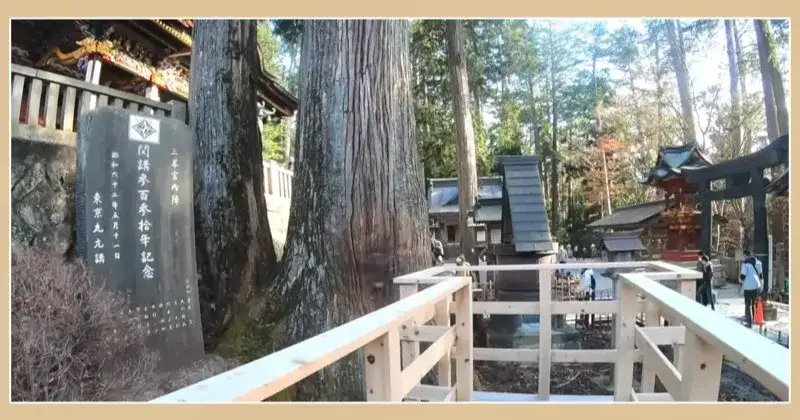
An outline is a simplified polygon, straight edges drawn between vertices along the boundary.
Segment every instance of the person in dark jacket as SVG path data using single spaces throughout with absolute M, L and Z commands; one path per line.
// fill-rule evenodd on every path
M 701 302 L 705 307 L 710 305 L 712 310 L 716 310 L 714 305 L 712 289 L 713 269 L 708 255 L 702 254 L 700 262 L 703 276 L 701 280 L 700 293 Z

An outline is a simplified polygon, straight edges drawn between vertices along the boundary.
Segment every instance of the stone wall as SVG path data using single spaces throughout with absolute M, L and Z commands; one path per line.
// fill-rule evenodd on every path
M 49 249 L 60 254 L 67 254 L 73 250 L 75 239 L 75 193 L 76 151 L 74 147 L 16 139 L 12 139 L 11 156 L 11 231 L 12 243 Z

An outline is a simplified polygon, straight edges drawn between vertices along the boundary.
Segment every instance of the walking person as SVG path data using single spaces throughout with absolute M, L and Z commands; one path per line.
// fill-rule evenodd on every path
M 742 263 L 740 274 L 740 278 L 744 292 L 745 313 L 746 323 L 748 328 L 752 328 L 753 321 L 759 293 L 763 288 L 763 270 L 761 262 L 753 256 L 749 249 L 744 252 L 745 258 Z

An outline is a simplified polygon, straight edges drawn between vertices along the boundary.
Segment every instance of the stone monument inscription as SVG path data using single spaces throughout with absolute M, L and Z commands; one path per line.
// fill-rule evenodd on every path
M 90 111 L 81 117 L 77 140 L 78 161 L 77 172 L 77 250 L 99 279 L 111 289 L 124 295 L 129 305 L 128 311 L 138 319 L 145 328 L 148 346 L 159 352 L 161 369 L 170 370 L 192 362 L 203 355 L 203 341 L 199 313 L 193 222 L 192 139 L 189 127 L 178 120 L 135 113 L 120 109 L 107 107 Z

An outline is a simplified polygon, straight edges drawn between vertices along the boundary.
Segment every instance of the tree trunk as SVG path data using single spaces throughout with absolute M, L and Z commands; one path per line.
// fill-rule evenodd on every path
M 734 157 L 742 153 L 743 145 L 742 118 L 742 110 L 739 83 L 739 70 L 736 52 L 736 45 L 734 41 L 733 26 L 732 20 L 725 20 L 725 28 L 730 82 L 729 84 L 731 99 L 731 128 L 735 153 L 730 157 Z
M 731 24 L 732 28 L 739 74 L 739 79 L 740 95 L 744 108 L 744 104 L 747 99 L 747 87 L 745 63 L 740 42 L 740 37 L 736 20 L 732 20 Z M 752 131 L 749 127 L 745 127 L 743 131 L 743 154 L 751 153 L 752 149 Z
M 299 83 L 300 108 L 297 119 L 296 167 L 286 250 L 275 290 L 288 313 L 283 332 L 287 346 L 330 330 L 365 314 L 392 300 L 393 277 L 425 268 L 430 262 L 427 239 L 428 229 L 422 167 L 416 145 L 409 55 L 410 27 L 408 21 L 388 20 L 308 20 L 304 30 Z M 312 400 L 364 400 L 363 357 L 357 352 L 298 384 L 295 399 Z
M 557 128 L 558 120 L 558 112 L 556 97 L 555 66 L 554 53 L 554 44 L 552 23 L 550 23 L 549 33 L 550 49 L 549 61 L 551 85 L 552 119 L 552 149 L 550 186 L 551 188 L 551 230 L 553 235 L 557 235 L 559 223 L 559 213 L 558 158 L 558 145 L 557 138 L 558 132 Z
M 195 202 L 195 228 L 202 322 L 207 349 L 213 349 L 249 295 L 267 284 L 270 272 L 276 266 L 276 257 L 268 220 L 264 191 L 262 153 L 257 121 L 254 74 L 260 67 L 257 55 L 256 20 L 198 20 L 194 29 L 191 77 L 192 92 L 188 107 L 196 148 L 194 164 Z
M 764 30 L 758 20 L 754 20 L 754 24 L 756 36 L 760 67 L 764 97 L 767 132 L 770 141 L 779 137 L 778 119 L 772 79 L 773 74 L 771 70 L 769 46 L 767 44 Z
M 766 83 L 766 79 L 762 76 L 768 72 L 771 84 L 772 100 L 774 101 L 776 132 L 774 136 L 770 134 L 770 141 L 780 136 L 788 133 L 788 113 L 786 103 L 785 93 L 781 74 L 778 67 L 774 41 L 768 21 L 764 20 L 754 20 L 759 56 L 759 60 L 761 64 L 762 80 Z M 765 86 L 765 104 L 767 100 L 766 96 L 766 84 Z M 771 117 L 768 116 L 768 124 Z
M 448 49 L 449 65 L 453 96 L 453 107 L 458 148 L 458 169 L 459 205 L 461 241 L 461 252 L 472 262 L 472 250 L 474 239 L 468 224 L 469 213 L 474 206 L 478 190 L 477 180 L 475 139 L 471 116 L 469 110 L 469 97 L 466 58 L 464 54 L 464 37 L 462 23 L 457 20 L 447 20 L 446 25 L 446 36 Z
M 668 38 L 670 45 L 670 51 L 671 59 L 676 75 L 681 105 L 683 123 L 684 141 L 697 141 L 696 127 L 692 104 L 692 98 L 689 85 L 689 73 L 685 58 L 685 52 L 683 46 L 682 37 L 679 31 L 677 21 L 671 19 L 666 21 Z

